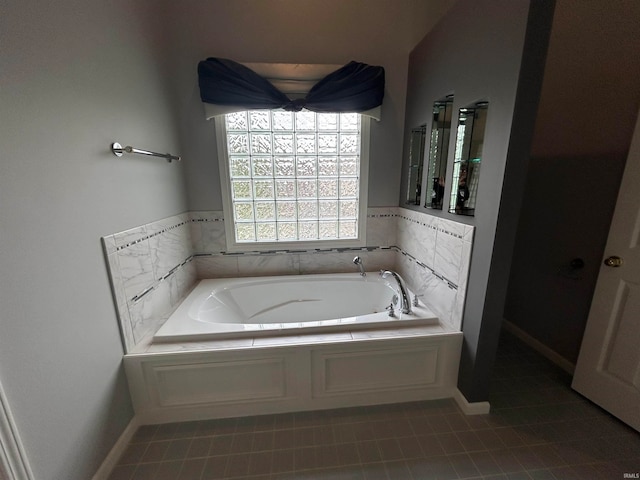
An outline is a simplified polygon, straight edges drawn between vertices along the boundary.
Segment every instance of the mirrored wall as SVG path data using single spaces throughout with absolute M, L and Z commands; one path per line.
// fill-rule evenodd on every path
M 474 105 L 459 109 L 452 183 L 449 212 L 461 215 L 473 216 L 475 214 L 483 146 L 488 108 L 488 102 L 478 102 Z
M 421 125 L 411 130 L 409 150 L 409 159 L 408 186 L 406 200 L 406 204 L 415 205 L 420 205 L 422 189 L 422 178 L 425 149 L 426 135 L 426 125 Z
M 427 164 L 427 173 L 426 178 L 427 186 L 424 207 L 442 210 L 445 185 L 445 181 L 451 126 L 453 99 L 453 95 L 450 95 L 445 98 L 435 102 L 433 108 L 433 118 L 431 130 L 429 152 Z

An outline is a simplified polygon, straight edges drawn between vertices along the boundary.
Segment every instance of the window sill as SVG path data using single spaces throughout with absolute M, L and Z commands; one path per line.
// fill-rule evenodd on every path
M 302 241 L 290 242 L 245 242 L 247 243 L 227 242 L 228 247 L 227 251 L 231 253 L 266 252 L 280 252 L 297 251 L 324 250 L 358 248 L 362 248 L 366 247 L 366 242 L 364 237 L 359 239 L 347 240 Z

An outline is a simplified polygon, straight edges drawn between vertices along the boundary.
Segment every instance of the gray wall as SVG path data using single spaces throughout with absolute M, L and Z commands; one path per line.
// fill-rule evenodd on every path
M 573 364 L 577 359 L 606 240 L 610 221 L 624 165 L 624 158 L 609 156 L 583 156 L 547 158 L 532 158 L 528 170 L 524 204 L 520 216 L 504 315 L 507 320 Z M 570 269 L 570 261 L 575 258 L 584 259 L 584 268 Z
M 475 217 L 463 217 L 417 207 L 413 209 L 475 225 L 476 229 L 463 322 L 464 342 L 459 381 L 459 388 L 469 401 L 487 401 L 489 378 L 497 345 L 509 271 L 510 255 L 522 192 L 514 187 L 523 184 L 542 69 L 552 2 L 536 2 L 529 28 L 529 1 L 461 0 L 452 7 L 443 19 L 411 53 L 410 60 L 406 121 L 407 129 L 427 122 L 428 131 L 433 102 L 447 94 L 454 93 L 454 111 L 480 100 L 489 100 L 489 107 L 477 204 Z M 454 135 L 452 135 L 447 178 L 451 179 Z M 406 190 L 406 164 L 403 170 L 401 191 Z M 408 150 L 408 134 L 405 140 L 405 157 Z M 450 186 L 446 186 L 445 198 L 449 198 Z
M 14 0 L 3 3 L 0 30 L 2 46 L 0 140 L 0 306 L 0 377 L 36 479 L 85 480 L 93 475 L 133 415 L 121 361 L 123 352 L 99 237 L 187 210 L 182 166 L 144 157 L 126 156 L 118 160 L 109 150 L 112 141 L 160 151 L 179 152 L 159 54 L 163 46 L 155 41 L 163 32 L 150 2 L 93 0 L 57 2 Z
M 520 218 L 505 312 L 506 319 L 573 364 L 577 359 L 622 174 L 640 102 L 640 1 L 602 2 L 598 0 L 557 0 L 545 71 L 522 213 Z M 582 258 L 586 264 L 582 270 L 570 271 L 568 267 L 572 258 Z
M 343 64 L 353 60 L 386 67 L 386 88 L 381 122 L 372 121 L 369 178 L 369 206 L 392 206 L 397 204 L 400 173 L 408 54 L 413 45 L 416 29 L 428 28 L 434 21 L 426 18 L 424 24 L 418 24 L 413 16 L 415 1 L 390 2 L 385 0 L 328 0 L 323 2 L 290 0 L 257 2 L 249 0 L 236 0 L 232 2 L 207 2 L 188 0 L 170 4 L 166 12 L 170 22 L 166 29 L 171 44 L 167 54 L 174 59 L 171 77 L 175 94 L 173 100 L 180 119 L 180 131 L 185 154 L 189 159 L 186 165 L 189 205 L 190 210 L 222 210 L 219 186 L 219 172 L 213 122 L 205 120 L 195 75 L 197 62 L 211 56 L 225 57 L 242 62 L 320 63 Z M 426 30 L 418 30 L 422 37 Z

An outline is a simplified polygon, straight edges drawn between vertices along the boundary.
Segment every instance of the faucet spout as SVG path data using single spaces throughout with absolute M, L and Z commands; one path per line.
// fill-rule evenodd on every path
M 395 279 L 401 294 L 402 300 L 402 313 L 407 314 L 412 313 L 411 307 L 411 303 L 409 299 L 408 293 L 403 281 L 399 274 L 393 271 L 387 270 L 381 270 L 380 274 L 382 278 L 388 278 L 386 277 L 391 276 Z
M 357 256 L 353 259 L 353 263 L 358 266 L 360 271 L 360 275 L 364 277 L 366 274 L 362 261 L 362 259 L 358 256 Z

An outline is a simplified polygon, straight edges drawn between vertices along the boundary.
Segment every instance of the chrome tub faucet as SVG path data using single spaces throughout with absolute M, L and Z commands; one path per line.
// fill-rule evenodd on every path
M 411 307 L 411 303 L 409 299 L 408 293 L 403 281 L 399 274 L 393 271 L 387 270 L 381 270 L 380 275 L 383 279 L 392 276 L 396 280 L 402 299 L 402 310 L 401 310 L 403 314 L 408 314 L 412 313 Z

